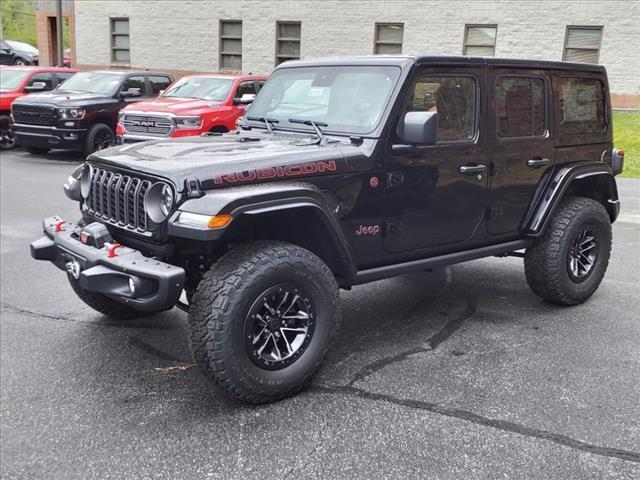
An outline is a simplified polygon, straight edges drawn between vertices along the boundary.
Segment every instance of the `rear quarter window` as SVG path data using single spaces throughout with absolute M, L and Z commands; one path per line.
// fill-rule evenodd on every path
M 559 129 L 561 135 L 573 135 L 600 134 L 606 131 L 606 117 L 604 87 L 601 81 L 597 79 L 579 78 L 570 78 L 564 77 L 557 80 L 560 109 L 559 116 Z

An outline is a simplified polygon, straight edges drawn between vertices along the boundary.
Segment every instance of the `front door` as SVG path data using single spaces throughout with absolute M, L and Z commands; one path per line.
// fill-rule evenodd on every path
M 493 171 L 490 188 L 487 230 L 490 235 L 499 235 L 517 232 L 545 171 L 554 165 L 554 142 L 549 130 L 551 97 L 550 92 L 550 79 L 544 71 L 515 69 L 489 69 L 488 78 L 494 109 L 490 123 L 490 134 L 493 145 L 492 153 Z
M 448 68 L 444 70 L 429 68 L 417 72 L 408 97 L 399 118 L 409 111 L 429 111 L 438 113 L 437 144 L 400 150 L 391 145 L 402 143 L 398 131 L 391 134 L 388 153 L 385 203 L 381 207 L 385 220 L 384 247 L 387 252 L 400 252 L 437 246 L 454 245 L 471 237 L 483 218 L 488 182 L 488 158 L 479 120 L 486 101 L 482 88 L 485 71 L 481 68 Z

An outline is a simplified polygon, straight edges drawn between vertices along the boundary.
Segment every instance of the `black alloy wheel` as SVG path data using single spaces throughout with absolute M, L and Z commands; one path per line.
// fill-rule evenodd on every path
M 0 150 L 8 150 L 14 147 L 16 143 L 14 132 L 9 116 L 4 115 L 0 117 Z
M 586 280 L 592 272 L 596 263 L 598 256 L 598 244 L 596 234 L 593 230 L 585 228 L 577 235 L 567 254 L 567 267 L 570 278 L 576 283 L 580 283 Z

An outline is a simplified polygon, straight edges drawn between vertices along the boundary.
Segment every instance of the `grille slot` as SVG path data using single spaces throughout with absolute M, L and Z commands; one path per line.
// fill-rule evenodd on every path
M 122 123 L 127 132 L 136 133 L 142 133 L 162 137 L 170 135 L 173 129 L 173 122 L 170 117 L 134 115 L 125 113 L 122 118 Z
M 12 110 L 15 123 L 22 124 L 44 126 L 50 126 L 55 125 L 57 118 L 57 114 L 56 110 L 50 107 L 46 107 L 14 104 Z
M 90 183 L 91 187 L 85 205 L 90 214 L 112 224 L 143 232 L 148 230 L 149 224 L 144 205 L 144 195 L 153 183 L 150 181 L 115 172 L 93 167 L 91 171 Z

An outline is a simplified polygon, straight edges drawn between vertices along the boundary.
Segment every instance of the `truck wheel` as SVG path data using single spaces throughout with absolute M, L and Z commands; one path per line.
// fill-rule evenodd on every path
M 116 301 L 104 295 L 97 293 L 88 291 L 81 287 L 76 279 L 69 275 L 68 276 L 69 281 L 74 291 L 83 302 L 98 312 L 113 319 L 124 320 L 129 320 L 149 316 L 155 312 L 143 312 Z
M 612 231 L 609 217 L 603 206 L 593 199 L 580 197 L 570 197 L 563 202 L 550 220 L 543 235 L 526 252 L 524 261 L 526 278 L 532 291 L 547 301 L 562 305 L 576 305 L 585 302 L 597 289 L 607 269 L 612 243 Z
M 193 297 L 189 313 L 191 349 L 195 360 L 205 375 L 241 400 L 253 403 L 264 403 L 281 399 L 300 391 L 319 366 L 327 350 L 338 323 L 338 288 L 333 274 L 324 262 L 312 253 L 298 246 L 279 242 L 259 242 L 238 247 L 224 256 L 204 275 Z
M 15 145 L 15 138 L 13 129 L 9 115 L 0 115 L 0 150 L 7 150 L 12 149 Z
M 28 153 L 42 155 L 47 153 L 51 150 L 49 148 L 37 147 L 25 147 L 25 149 Z
M 82 152 L 85 157 L 99 150 L 113 146 L 115 143 L 115 134 L 109 126 L 103 123 L 96 123 L 90 127 L 86 134 Z

